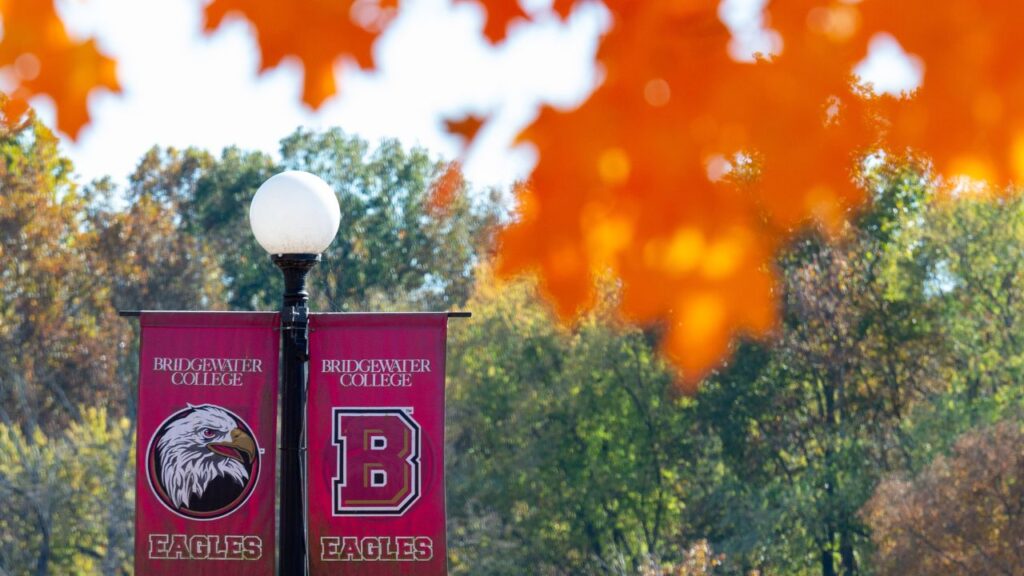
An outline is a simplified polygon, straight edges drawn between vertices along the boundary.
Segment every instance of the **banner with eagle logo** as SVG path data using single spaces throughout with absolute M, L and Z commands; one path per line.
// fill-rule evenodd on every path
M 309 458 L 307 465 L 309 562 L 312 576 L 333 574 L 442 576 L 447 573 L 445 512 L 444 453 L 444 389 L 447 313 L 411 313 L 407 314 L 315 314 L 310 317 L 311 326 L 307 425 Z
M 273 575 L 275 566 L 274 527 L 276 424 L 279 337 L 277 313 L 187 312 L 143 312 L 141 316 L 136 503 L 136 575 Z

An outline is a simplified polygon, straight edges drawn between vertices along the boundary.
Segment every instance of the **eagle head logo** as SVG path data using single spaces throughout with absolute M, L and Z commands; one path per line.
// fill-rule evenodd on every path
M 223 407 L 206 404 L 198 406 L 191 405 L 167 418 L 158 428 L 150 442 L 147 469 L 151 488 L 159 500 L 173 512 L 190 519 L 209 520 L 226 516 L 245 503 L 255 486 L 259 471 L 261 451 L 249 426 L 240 418 Z

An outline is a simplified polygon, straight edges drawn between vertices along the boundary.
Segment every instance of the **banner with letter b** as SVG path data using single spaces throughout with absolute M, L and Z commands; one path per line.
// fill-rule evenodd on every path
M 307 472 L 309 565 L 312 576 L 343 573 L 353 575 L 414 574 L 425 576 L 446 575 L 444 460 L 444 386 L 447 313 L 411 313 L 407 314 L 315 314 L 310 317 L 311 334 L 307 414 L 308 446 Z

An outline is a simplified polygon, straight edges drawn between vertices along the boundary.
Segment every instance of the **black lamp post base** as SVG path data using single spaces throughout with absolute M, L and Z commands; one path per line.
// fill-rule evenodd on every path
M 304 415 L 306 400 L 306 383 L 308 352 L 308 292 L 306 288 L 306 279 L 309 272 L 320 260 L 320 254 L 276 254 L 271 259 L 281 270 L 284 277 L 285 287 L 281 312 L 282 348 L 282 423 L 279 556 L 279 574 L 301 576 L 306 574 L 306 551 L 303 498 L 305 465 L 304 438 Z

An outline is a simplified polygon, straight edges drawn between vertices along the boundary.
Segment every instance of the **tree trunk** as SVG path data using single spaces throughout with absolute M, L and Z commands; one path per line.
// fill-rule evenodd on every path
M 821 558 L 822 576 L 837 576 L 835 569 L 833 555 L 831 549 L 821 549 Z
M 50 529 L 45 523 L 48 519 L 44 519 L 42 514 L 39 514 L 41 539 L 41 543 L 36 566 L 36 576 L 47 576 L 48 572 L 48 563 L 51 555 L 50 544 Z
M 848 530 L 842 530 L 840 533 L 840 554 L 843 572 L 843 576 L 855 576 L 857 573 L 857 566 L 852 541 Z

